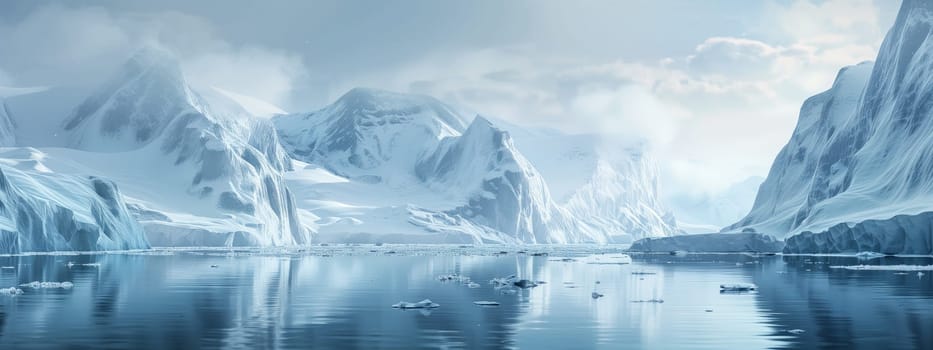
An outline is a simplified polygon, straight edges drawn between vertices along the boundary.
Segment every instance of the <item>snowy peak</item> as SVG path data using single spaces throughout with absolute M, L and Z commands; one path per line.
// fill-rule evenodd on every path
M 749 215 L 726 230 L 753 230 L 788 238 L 788 251 L 812 253 L 874 251 L 886 253 L 932 254 L 929 212 L 933 212 L 933 157 L 933 102 L 933 67 L 929 63 L 933 54 L 933 3 L 926 1 L 904 1 L 894 27 L 888 32 L 874 65 L 862 64 L 842 70 L 831 89 L 807 100 L 801 109 L 798 125 L 789 142 L 778 155 Z
M 178 62 L 171 54 L 155 48 L 145 48 L 129 59 L 115 76 L 79 105 L 65 121 L 62 127 L 70 134 L 70 146 L 74 148 L 103 152 L 116 152 L 137 149 L 147 144 L 161 134 L 177 116 L 187 113 L 196 112 L 196 98 L 187 85 Z
M 443 192 L 461 192 L 468 199 L 466 204 L 448 211 L 447 215 L 460 217 L 503 234 L 511 240 L 528 243 L 559 243 L 587 241 L 600 241 L 599 238 L 585 237 L 583 233 L 571 231 L 572 219 L 552 201 L 546 183 L 532 165 L 516 150 L 508 133 L 495 127 L 485 118 L 477 116 L 461 137 L 446 138 L 433 154 L 424 158 L 417 166 L 418 177 L 433 189 Z
M 443 183 L 447 186 L 460 189 L 465 188 L 472 188 L 480 184 L 478 180 L 501 176 L 504 172 L 509 171 L 529 176 L 537 176 L 537 172 L 531 166 L 516 150 L 508 133 L 495 127 L 488 120 L 478 115 L 467 129 L 462 136 L 445 139 L 434 153 L 421 160 L 416 167 L 416 173 L 422 181 Z
M 273 120 L 286 147 L 295 157 L 308 162 L 321 164 L 337 174 L 353 177 L 365 176 L 380 181 L 403 181 L 412 176 L 411 172 L 419 156 L 434 149 L 443 138 L 458 135 L 464 130 L 462 119 L 449 107 L 430 97 L 394 93 L 378 90 L 357 88 L 346 93 L 338 101 L 312 114 L 279 116 Z
M 388 123 L 399 117 L 421 115 L 430 115 L 452 129 L 459 131 L 463 130 L 464 124 L 462 120 L 452 109 L 441 102 L 429 96 L 397 93 L 383 90 L 367 88 L 354 88 L 343 95 L 332 105 L 333 109 L 340 111 L 340 117 L 356 119 L 358 123 L 374 122 L 378 123 L 379 119 L 386 118 Z M 399 122 L 403 120 L 395 120 Z

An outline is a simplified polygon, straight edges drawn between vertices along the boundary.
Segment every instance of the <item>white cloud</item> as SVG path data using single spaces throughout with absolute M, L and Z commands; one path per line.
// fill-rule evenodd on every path
M 79 82 L 93 82 L 105 77 L 143 45 L 155 44 L 174 52 L 180 60 L 191 82 L 208 86 L 216 86 L 243 94 L 254 96 L 277 104 L 287 102 L 295 85 L 304 77 L 305 67 L 298 56 L 253 45 L 234 45 L 216 35 L 209 23 L 199 17 L 173 12 L 135 13 L 115 12 L 107 9 L 94 7 L 69 7 L 52 5 L 39 8 L 18 21 L 0 24 L 0 42 L 4 42 L 4 51 L 18 54 L 0 56 L 0 66 L 9 72 L 17 83 L 28 85 L 52 85 Z
M 185 59 L 182 65 L 189 79 L 193 84 L 207 86 L 214 86 L 244 94 L 275 104 L 285 105 L 290 97 L 294 82 L 304 76 L 305 70 L 299 57 L 272 51 L 253 48 L 227 49 L 196 54 Z
M 661 100 L 641 85 L 631 84 L 614 89 L 595 89 L 591 91 L 582 91 L 571 100 L 566 113 L 573 122 L 586 129 L 581 131 L 595 132 L 635 143 L 644 143 L 656 147 L 666 147 L 675 137 L 678 116 L 683 114 Z

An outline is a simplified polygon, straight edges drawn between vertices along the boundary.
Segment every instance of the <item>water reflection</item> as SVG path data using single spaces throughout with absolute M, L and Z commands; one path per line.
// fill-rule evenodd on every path
M 0 276 L 0 287 L 36 281 L 73 281 L 74 289 L 27 290 L 23 296 L 0 296 L 0 348 L 94 347 L 99 348 L 382 348 L 446 347 L 527 348 L 772 348 L 776 347 L 933 348 L 928 330 L 933 328 L 933 287 L 929 276 L 897 275 L 888 271 L 853 271 L 828 269 L 832 265 L 850 265 L 858 262 L 848 258 L 756 257 L 740 255 L 636 256 L 633 265 L 588 264 L 586 260 L 564 261 L 556 257 L 506 256 L 214 256 L 180 252 L 173 255 L 121 255 L 0 257 Z M 485 283 L 489 278 L 512 275 L 548 283 L 513 294 L 504 294 Z M 429 313 L 395 310 L 388 306 L 399 301 L 418 301 L 429 298 L 442 306 Z M 719 294 L 719 283 L 758 283 L 758 293 Z M 435 277 L 449 272 L 469 276 L 483 285 L 475 290 L 455 282 L 438 282 Z M 870 263 L 889 264 L 932 264 L 931 260 L 883 258 Z M 502 304 L 494 308 L 473 306 L 475 300 L 495 300 Z M 664 303 L 633 303 L 633 301 L 663 298 Z M 606 296 L 595 300 L 589 295 L 595 289 Z M 788 329 L 803 329 L 805 334 L 789 334 Z

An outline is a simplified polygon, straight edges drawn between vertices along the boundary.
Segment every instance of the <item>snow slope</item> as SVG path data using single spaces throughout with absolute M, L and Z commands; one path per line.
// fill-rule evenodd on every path
M 416 167 L 417 176 L 434 190 L 441 192 L 445 191 L 465 194 L 468 199 L 467 203 L 434 218 L 453 216 L 463 218 L 474 224 L 486 227 L 522 242 L 533 243 L 603 242 L 606 238 L 577 225 L 566 212 L 552 201 L 547 185 L 541 175 L 516 149 L 508 133 L 495 127 L 487 119 L 477 116 L 461 136 L 446 138 L 437 149 L 419 162 Z
M 322 165 L 333 172 L 347 177 L 365 179 L 372 182 L 408 182 L 412 180 L 413 168 L 421 155 L 436 148 L 443 138 L 458 135 L 464 131 L 466 125 L 449 107 L 431 97 L 416 95 L 401 94 L 372 89 L 356 88 L 348 92 L 331 105 L 314 113 L 283 116 L 273 120 L 284 142 L 295 157 L 308 162 Z
M 144 231 L 131 214 L 117 187 L 113 182 L 98 177 L 83 177 L 51 173 L 42 163 L 45 155 L 38 150 L 27 148 L 0 148 L 0 254 L 65 250 L 83 251 L 141 249 L 149 247 Z
M 777 157 L 749 215 L 725 230 L 753 230 L 788 238 L 788 252 L 846 252 L 869 251 L 890 253 L 933 254 L 933 178 L 933 65 L 928 64 L 933 58 L 933 2 L 905 0 L 893 28 L 888 32 L 875 63 L 865 63 L 842 69 L 831 89 L 807 100 L 802 107 L 797 127 L 790 141 Z
M 94 91 L 67 114 L 49 113 L 35 107 L 57 103 L 56 96 L 43 93 L 27 96 L 33 100 L 44 100 L 42 104 L 31 101 L 13 101 L 18 134 L 22 129 L 26 137 L 16 139 L 19 146 L 46 146 L 49 167 L 56 172 L 105 176 L 120 184 L 131 203 L 131 207 L 144 226 L 150 242 L 156 246 L 193 246 L 240 245 L 263 246 L 297 245 L 310 243 L 310 234 L 301 224 L 292 194 L 286 186 L 282 173 L 291 168 L 290 160 L 278 142 L 278 137 L 269 121 L 255 118 L 234 101 L 215 90 L 195 91 L 187 84 L 178 64 L 171 55 L 156 49 L 145 49 L 129 60 L 113 78 Z M 55 141 L 27 134 L 44 128 L 54 130 Z M 59 129 L 48 127 L 58 118 Z

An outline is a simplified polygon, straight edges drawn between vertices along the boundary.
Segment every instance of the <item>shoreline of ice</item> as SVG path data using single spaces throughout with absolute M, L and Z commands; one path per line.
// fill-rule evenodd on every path
M 842 269 L 854 271 L 933 271 L 933 265 L 846 265 L 844 266 L 830 266 L 831 269 Z

